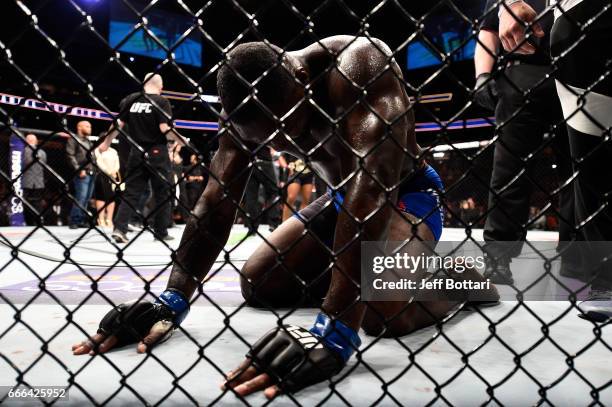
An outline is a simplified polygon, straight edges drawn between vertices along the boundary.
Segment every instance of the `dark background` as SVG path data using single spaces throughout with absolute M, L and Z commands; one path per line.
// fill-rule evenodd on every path
M 159 67 L 161 61 L 123 53 L 118 62 L 109 60 L 115 54 L 106 44 L 110 13 L 110 0 L 61 0 L 35 1 L 26 2 L 38 21 L 38 27 L 64 51 L 67 65 L 63 63 L 59 53 L 33 25 L 32 20 L 12 1 L 2 1 L 2 14 L 6 21 L 12 21 L 14 29 L 5 24 L 0 28 L 0 40 L 11 52 L 13 60 L 23 72 L 6 63 L 6 57 L 1 61 L 0 84 L 3 92 L 33 97 L 32 86 L 23 75 L 37 82 L 41 94 L 53 101 L 90 107 L 116 109 L 119 100 L 126 94 L 139 88 L 139 83 L 130 76 L 129 71 L 138 78 Z M 210 2 L 200 9 L 202 1 L 185 1 L 195 15 L 191 14 L 171 0 L 162 0 L 154 7 L 178 13 L 203 23 L 196 34 L 203 43 L 203 68 L 182 65 L 178 68 L 166 64 L 161 70 L 167 89 L 188 92 L 195 90 L 186 79 L 186 75 L 201 86 L 205 93 L 215 94 L 215 64 L 220 60 L 222 50 L 243 34 L 243 41 L 263 38 L 288 49 L 299 49 L 321 38 L 338 34 L 361 34 L 367 22 L 367 34 L 384 40 L 396 53 L 396 59 L 403 69 L 406 64 L 406 41 L 416 32 L 416 20 L 428 15 L 459 14 L 443 1 L 420 5 L 413 1 L 401 1 L 402 9 L 390 2 L 375 10 L 376 1 L 318 1 L 302 0 L 240 1 L 218 0 Z M 420 94 L 453 92 L 453 102 L 425 105 L 418 109 L 418 121 L 446 120 L 458 114 L 466 104 L 473 81 L 473 61 L 462 61 L 443 66 L 404 72 L 406 80 Z M 173 101 L 176 117 L 197 120 L 215 120 L 214 115 L 206 105 Z M 453 140 L 489 138 L 488 130 L 452 131 Z M 474 14 L 474 10 L 484 7 L 482 0 L 455 1 L 460 11 Z M 490 114 L 470 107 L 465 113 L 459 114 L 457 118 L 472 118 Z M 39 127 L 29 119 L 22 121 L 21 111 L 12 117 L 21 125 L 28 121 L 31 127 Z M 253 13 L 258 23 L 256 31 L 244 12 Z M 92 91 L 103 105 L 89 96 L 87 85 L 91 85 Z M 97 131 L 101 131 L 108 123 L 93 123 Z M 44 127 L 61 125 L 40 119 Z M 82 13 L 90 14 L 93 23 L 90 27 Z M 426 26 L 429 20 L 426 16 L 422 22 Z M 295 10 L 288 8 L 289 3 L 294 4 Z M 429 137 L 420 135 L 424 143 Z M 309 20 L 313 30 L 307 30 Z M 70 125 L 76 120 L 68 118 Z
M 122 97 L 140 88 L 140 81 L 145 73 L 159 68 L 168 90 L 194 92 L 196 83 L 207 94 L 215 94 L 216 65 L 224 49 L 235 41 L 265 39 L 290 50 L 299 49 L 321 38 L 338 34 L 366 34 L 384 40 L 395 52 L 397 62 L 402 67 L 411 95 L 452 92 L 452 102 L 417 105 L 417 122 L 489 117 L 493 114 L 469 105 L 470 91 L 474 81 L 473 61 L 452 61 L 440 66 L 406 71 L 406 49 L 409 39 L 434 41 L 419 34 L 418 26 L 440 21 L 440 16 L 455 14 L 477 33 L 480 12 L 484 7 L 484 0 L 432 1 L 403 0 L 379 5 L 378 1 L 244 0 L 183 1 L 192 13 L 171 0 L 162 0 L 153 7 L 183 15 L 199 25 L 196 33 L 203 45 L 203 67 L 163 65 L 159 60 L 124 53 L 117 59 L 107 43 L 111 0 L 32 0 L 25 2 L 36 18 L 29 17 L 15 2 L 4 0 L 0 6 L 6 24 L 0 25 L 0 40 L 3 49 L 10 50 L 11 60 L 4 51 L 0 55 L 0 92 L 35 98 L 36 92 L 49 101 L 114 111 Z M 463 150 L 430 160 L 447 184 L 449 203 L 472 197 L 484 213 L 493 151 L 492 145 L 484 150 Z M 53 132 L 74 128 L 78 118 L 0 105 L 0 126 L 10 122 L 23 127 L 44 129 Z M 475 140 L 487 140 L 493 138 L 493 127 L 417 133 L 419 143 L 424 146 Z M 172 100 L 175 118 L 215 121 L 215 105 Z M 43 146 L 61 174 L 68 180 L 71 176 L 63 160 L 62 139 L 45 135 Z M 182 130 L 204 153 L 215 146 L 215 133 Z M 545 151 L 540 162 L 543 183 L 554 186 L 554 174 L 550 169 L 554 160 L 549 152 Z M 0 171 L 6 171 L 8 131 L 0 132 Z M 92 120 L 95 135 L 108 128 L 109 122 Z M 534 194 L 534 202 L 540 207 L 546 200 L 546 193 Z M 124 158 L 126 149 L 120 146 L 119 151 Z M 50 45 L 49 38 L 56 42 L 57 47 Z M 250 21 L 249 15 L 257 21 L 257 26 Z M 57 188 L 66 188 L 60 181 Z M 112 0 L 130 4 L 127 0 Z

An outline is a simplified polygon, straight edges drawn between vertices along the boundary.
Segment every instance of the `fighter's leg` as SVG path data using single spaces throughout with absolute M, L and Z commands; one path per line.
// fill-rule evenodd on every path
M 284 307 L 319 304 L 327 291 L 330 279 L 329 267 L 331 263 L 330 250 L 336 223 L 337 215 L 328 195 L 324 195 L 314 202 L 297 216 L 291 217 L 277 228 L 253 253 L 242 268 L 241 277 L 241 285 L 243 296 L 249 305 L 256 306 Z
M 434 324 L 443 318 L 458 305 L 458 301 L 441 299 L 429 301 L 399 301 L 369 302 L 367 311 L 363 322 L 362 327 L 368 335 L 388 337 L 396 337 L 405 335 L 417 330 Z M 405 241 L 413 237 L 413 224 L 417 223 L 415 217 L 409 214 L 396 212 L 391 222 L 392 227 L 389 234 L 389 241 Z M 416 228 L 416 236 L 424 241 L 434 242 L 434 236 L 431 229 L 422 221 Z M 408 248 L 408 254 L 418 256 L 424 248 L 419 239 L 414 239 Z M 484 281 L 482 276 L 472 269 L 464 272 L 462 276 L 465 280 Z M 444 298 L 445 293 L 441 292 L 440 298 Z

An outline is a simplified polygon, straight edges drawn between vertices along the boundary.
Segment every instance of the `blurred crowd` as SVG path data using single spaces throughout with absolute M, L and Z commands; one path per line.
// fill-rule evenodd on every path
M 67 225 L 73 228 L 96 226 L 112 230 L 117 207 L 121 204 L 121 194 L 125 189 L 125 168 L 116 149 L 112 148 L 102 153 L 93 147 L 97 137 L 92 137 L 92 124 L 85 120 L 77 123 L 73 135 L 60 133 L 62 144 L 43 142 L 33 133 L 25 134 L 26 144 L 22 185 L 24 198 L 29 203 L 24 207 L 27 225 L 36 225 L 38 220 L 44 225 Z M 327 187 L 302 160 L 264 147 L 254 157 L 254 173 L 250 180 L 236 222 L 244 225 L 250 234 L 255 234 L 260 224 L 272 231 L 282 222 L 325 192 Z M 168 142 L 168 151 L 171 159 L 172 209 L 168 223 L 169 227 L 185 223 L 208 181 L 210 156 L 199 156 L 183 148 L 177 142 Z M 445 201 L 445 226 L 463 228 L 467 225 L 478 228 L 483 228 L 487 214 L 487 195 L 486 182 L 478 188 L 451 188 Z M 460 180 L 473 163 L 464 163 L 460 158 L 448 152 L 445 159 L 429 160 L 449 186 L 457 182 L 471 185 L 470 181 Z M 129 223 L 131 229 L 142 228 L 157 206 L 149 182 Z M 539 208 L 546 202 L 536 196 L 530 210 L 531 229 L 558 230 L 558 218 L 554 210 L 539 215 Z M 68 168 L 69 180 L 65 185 L 59 185 L 53 172 L 58 173 L 59 164 Z M 0 201 L 0 225 L 8 225 L 8 199 Z M 6 183 L 0 183 L 0 198 L 11 193 Z M 488 172 L 475 166 L 472 171 Z M 553 179 L 547 181 L 554 185 Z M 49 159 L 47 152 L 54 158 Z

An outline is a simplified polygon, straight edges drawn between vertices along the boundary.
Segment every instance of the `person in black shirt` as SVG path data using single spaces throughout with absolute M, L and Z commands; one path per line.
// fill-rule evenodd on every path
M 133 93 L 121 100 L 118 120 L 119 130 L 114 124 L 99 149 L 105 151 L 124 125 L 129 125 L 128 140 L 131 146 L 126 174 L 126 188 L 115 221 L 115 228 L 111 237 L 118 243 L 127 243 L 128 222 L 147 184 L 150 179 L 157 210 L 154 215 L 154 237 L 159 240 L 172 240 L 167 231 L 171 216 L 170 195 L 170 174 L 171 166 L 167 146 L 167 136 L 184 144 L 182 137 L 172 129 L 172 110 L 169 101 L 161 96 L 163 81 L 161 75 L 148 73 L 144 80 L 144 91 Z
M 538 184 L 531 169 L 538 156 L 538 151 L 549 145 L 555 152 L 560 186 L 572 175 L 567 133 L 562 126 L 552 127 L 562 120 L 562 111 L 557 99 L 554 80 L 549 76 L 552 71 L 549 49 L 549 37 L 553 19 L 552 12 L 544 13 L 534 27 L 532 37 L 515 52 L 503 52 L 498 36 L 499 25 L 497 0 L 489 0 L 485 8 L 486 15 L 483 21 L 475 54 L 476 80 L 474 99 L 481 106 L 495 111 L 497 141 L 495 145 L 493 168 L 489 191 L 489 210 L 484 229 L 484 238 L 488 257 L 485 275 L 498 284 L 512 284 L 513 280 L 509 265 L 512 258 L 520 254 L 526 235 L 526 225 L 529 220 L 530 197 L 533 186 Z M 560 242 L 572 240 L 573 212 L 572 187 L 568 184 L 556 197 L 560 203 Z M 540 13 L 545 10 L 547 0 L 527 0 Z M 524 54 L 522 50 L 530 50 L 531 54 Z M 516 244 L 496 244 L 502 241 Z M 563 267 L 571 268 L 565 261 Z

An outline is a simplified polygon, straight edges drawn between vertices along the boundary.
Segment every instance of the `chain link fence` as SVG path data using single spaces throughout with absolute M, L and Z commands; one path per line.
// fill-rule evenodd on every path
M 490 334 L 469 351 L 455 345 L 445 331 L 467 302 L 447 300 L 441 312 L 429 307 L 427 302 L 359 302 L 359 247 L 361 241 L 438 241 L 443 227 L 459 232 L 451 238 L 487 247 L 473 233 L 483 228 L 486 241 L 521 241 L 532 228 L 560 233 L 559 241 L 612 241 L 610 209 L 610 48 L 612 5 L 609 1 L 543 2 L 534 12 L 497 2 L 445 0 L 424 4 L 405 1 L 174 1 L 12 1 L 1 6 L 14 25 L 1 28 L 0 129 L 0 226 L 31 225 L 22 241 L 14 239 L 10 228 L 0 229 L 1 275 L 17 265 L 38 281 L 39 293 L 21 301 L 0 289 L 0 299 L 14 320 L 0 334 L 6 340 L 22 327 L 39 340 L 43 356 L 52 358 L 68 372 L 67 386 L 84 394 L 87 403 L 105 404 L 126 388 L 143 404 L 162 404 L 174 394 L 181 394 L 186 405 L 200 403 L 181 382 L 201 360 L 210 365 L 218 379 L 242 382 L 257 368 L 299 405 L 297 373 L 316 347 L 306 349 L 290 368 L 264 363 L 261 345 L 245 339 L 233 325 L 237 313 L 254 306 L 272 313 L 281 332 L 296 332 L 286 324 L 300 306 L 319 308 L 346 327 L 375 337 L 366 347 L 349 341 L 348 352 L 356 363 L 325 376 L 325 368 L 311 361 L 311 373 L 328 383 L 327 393 L 345 404 L 359 404 L 358 396 L 336 389 L 359 366 L 375 376 L 383 395 L 376 402 L 404 405 L 412 403 L 396 396 L 390 388 L 402 375 L 422 374 L 433 391 L 428 404 L 454 404 L 448 394 L 460 372 L 469 370 L 485 388 L 486 403 L 513 404 L 495 391 L 518 375 L 525 375 L 539 387 L 536 404 L 554 404 L 548 397 L 568 375 L 577 376 L 587 390 L 580 396 L 584 404 L 605 405 L 610 398 L 610 370 L 603 367 L 597 380 L 574 362 L 596 345 L 611 350 L 603 332 L 610 320 L 593 326 L 589 343 L 570 354 L 550 332 L 560 320 L 581 311 L 576 295 L 592 286 L 599 294 L 611 291 L 607 249 L 581 248 L 580 259 L 591 256 L 580 285 L 571 287 L 559 315 L 543 319 L 522 296 L 529 288 L 512 291 L 516 304 L 496 319 L 473 307 Z M 130 387 L 129 380 L 141 366 L 125 372 L 102 349 L 111 335 L 138 342 L 152 334 L 129 319 L 147 301 L 156 301 L 156 311 L 195 346 L 194 364 L 178 373 L 149 346 L 146 355 L 172 376 L 172 384 L 161 399 L 154 401 Z M 72 317 L 98 296 L 119 314 L 113 326 L 102 324 L 97 337 L 82 343 L 122 376 L 117 390 L 107 398 L 98 397 L 78 381 L 84 367 L 74 372 L 49 346 L 65 329 L 75 328 L 83 339 L 94 333 Z M 427 373 L 417 360 L 432 342 L 414 348 L 397 339 L 405 353 L 401 375 L 389 381 L 369 365 L 368 353 L 391 337 L 398 337 L 427 326 L 435 326 L 434 338 L 446 338 L 461 356 L 462 370 L 445 380 Z M 520 361 L 537 352 L 537 344 L 522 350 L 495 330 L 504 320 L 524 310 L 538 320 L 542 342 L 554 344 L 566 366 L 555 380 L 544 383 Z M 187 312 L 161 300 L 172 312 L 162 316 L 158 296 L 167 287 L 194 304 L 205 299 L 225 318 L 214 338 L 204 343 L 177 319 Z M 73 305 L 64 305 L 61 295 L 47 287 L 56 273 L 42 274 L 28 262 L 33 256 L 75 267 L 91 290 Z M 491 381 L 469 362 L 491 340 L 499 341 L 514 356 L 515 365 L 505 377 Z M 52 337 L 44 337 L 20 316 L 40 297 L 50 297 L 66 318 Z M 207 351 L 225 331 L 250 348 L 250 362 L 230 374 Z M 125 268 L 144 285 L 128 304 L 98 288 L 119 267 Z M 130 256 L 139 241 L 159 239 L 168 256 L 151 275 L 142 276 L 142 263 L 132 265 Z M 239 277 L 243 300 L 231 310 L 201 282 L 223 277 L 224 267 Z M 70 254 L 92 235 L 113 249 L 95 273 Z M 289 222 L 279 226 L 289 188 L 313 193 L 308 209 L 292 207 Z M 18 366 L 11 354 L 0 351 L 0 360 L 11 368 L 15 385 L 33 386 L 26 377 L 36 364 Z M 163 141 L 138 128 L 131 115 L 148 110 L 158 118 Z M 26 241 L 42 231 L 59 248 L 55 254 L 23 249 Z M 546 265 L 539 272 L 562 286 L 549 264 L 561 256 L 558 249 L 542 255 Z M 116 166 L 102 158 L 98 149 L 115 134 Z M 473 58 L 491 59 L 487 75 L 474 83 Z M 179 244 L 165 239 L 171 224 L 186 225 Z M 156 79 L 146 72 L 162 75 L 164 83 L 161 100 L 148 91 Z M 305 165 L 288 167 L 277 153 L 283 150 L 300 158 Z M 250 399 L 229 383 L 212 402 L 231 392 L 248 405 Z M 75 239 L 67 243 L 56 226 L 79 228 Z M 481 25 L 499 14 L 499 30 L 485 30 Z M 482 106 L 483 91 L 495 99 L 495 112 Z M 494 48 L 481 33 L 504 34 Z M 239 251 L 256 238 L 262 246 Z M 166 336 L 168 327 L 153 335 L 156 341 Z M 325 333 L 316 340 L 329 347 Z M 134 92 L 127 106 L 119 102 Z

